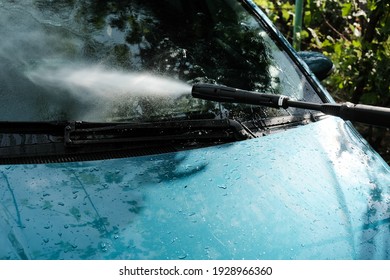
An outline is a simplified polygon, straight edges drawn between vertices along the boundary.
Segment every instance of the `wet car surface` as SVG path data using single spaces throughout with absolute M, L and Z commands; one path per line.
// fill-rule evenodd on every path
M 254 91 L 286 95 L 293 99 L 314 102 L 332 102 L 332 98 L 263 14 L 249 1 L 129 1 L 63 1 L 49 4 L 45 1 L 6 1 L 0 5 L 1 35 L 10 34 L 9 40 L 1 42 L 0 97 L 1 105 L 0 146 L 0 259 L 390 259 L 390 168 L 347 121 L 303 109 L 279 109 L 241 104 L 220 103 L 195 99 L 190 96 L 191 85 L 201 82 L 227 85 Z

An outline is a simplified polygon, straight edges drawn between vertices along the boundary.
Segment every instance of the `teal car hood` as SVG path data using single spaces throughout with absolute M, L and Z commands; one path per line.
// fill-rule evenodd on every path
M 0 259 L 390 259 L 390 171 L 388 165 L 368 146 L 349 124 L 336 118 L 328 118 L 321 121 L 264 137 L 212 147 L 159 155 L 97 161 L 54 164 L 0 166 Z

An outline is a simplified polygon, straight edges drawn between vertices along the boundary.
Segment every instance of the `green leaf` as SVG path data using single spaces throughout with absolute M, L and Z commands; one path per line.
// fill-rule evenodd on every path
M 328 39 L 325 39 L 322 43 L 322 47 L 324 47 L 333 46 L 333 42 L 332 44 Z
M 311 11 L 305 11 L 304 14 L 304 18 L 303 20 L 305 25 L 308 26 L 311 24 L 312 19 L 312 15 Z
M 341 45 L 338 41 L 334 46 L 334 51 L 338 57 L 339 56 L 340 56 L 342 52 L 342 43 Z
M 305 30 L 302 30 L 300 35 L 302 40 L 303 39 L 304 39 L 309 37 L 309 33 Z
M 266 8 L 268 8 L 269 4 L 270 3 L 266 0 L 255 0 L 254 2 L 261 7 Z
M 342 17 L 346 17 L 350 14 L 352 7 L 352 3 L 345 3 L 343 4 L 342 5 Z
M 290 15 L 291 15 L 289 11 L 285 9 L 283 9 L 282 12 L 282 16 L 285 21 L 288 21 L 290 17 Z
M 352 44 L 354 48 L 359 48 L 359 50 L 362 46 L 361 42 L 358 40 L 354 40 L 353 39 Z

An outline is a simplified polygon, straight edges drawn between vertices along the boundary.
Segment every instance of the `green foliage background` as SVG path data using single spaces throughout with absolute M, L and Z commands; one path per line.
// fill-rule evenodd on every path
M 319 51 L 331 58 L 335 66 L 335 72 L 323 82 L 336 101 L 345 101 L 390 107 L 390 1 L 386 0 L 304 0 L 304 6 L 302 31 L 300 35 L 302 41 L 301 50 Z M 290 42 L 292 43 L 295 0 L 254 0 L 258 4 Z M 370 144 L 390 163 L 390 133 L 389 129 L 361 125 L 357 123 L 357 127 Z

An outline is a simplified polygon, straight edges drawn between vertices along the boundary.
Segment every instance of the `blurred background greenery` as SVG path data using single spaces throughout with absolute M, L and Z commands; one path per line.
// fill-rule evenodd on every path
M 335 70 L 331 76 L 322 82 L 337 102 L 347 101 L 387 107 L 390 107 L 390 0 L 303 0 L 302 29 L 299 35 L 301 40 L 300 50 L 308 50 L 321 52 L 332 60 L 335 65 Z M 269 17 L 288 40 L 293 43 L 293 32 L 295 5 L 295 0 L 254 0 Z M 390 129 L 357 124 L 355 125 L 366 139 L 382 156 L 390 164 Z

